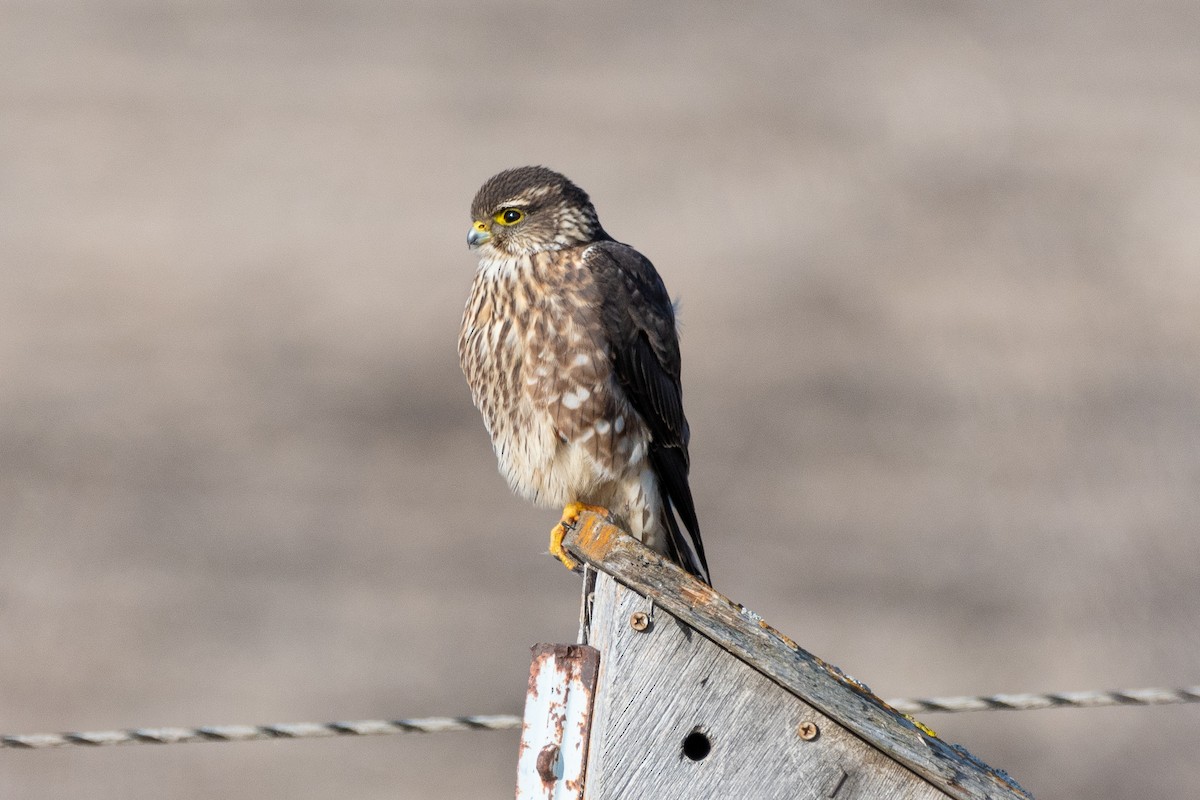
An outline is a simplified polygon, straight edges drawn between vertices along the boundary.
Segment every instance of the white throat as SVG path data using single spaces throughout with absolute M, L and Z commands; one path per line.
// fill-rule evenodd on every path
M 510 255 L 492 251 L 494 252 L 482 255 L 479 262 L 478 271 L 481 275 L 491 280 L 515 278 L 521 271 L 529 269 L 532 265 L 532 258 L 527 255 Z

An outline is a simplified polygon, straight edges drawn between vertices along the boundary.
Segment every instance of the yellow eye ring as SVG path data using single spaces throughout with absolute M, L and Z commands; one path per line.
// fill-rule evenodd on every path
M 514 208 L 506 208 L 496 213 L 493 218 L 498 224 L 506 226 L 511 226 L 520 222 L 524 219 L 525 215 L 521 210 Z

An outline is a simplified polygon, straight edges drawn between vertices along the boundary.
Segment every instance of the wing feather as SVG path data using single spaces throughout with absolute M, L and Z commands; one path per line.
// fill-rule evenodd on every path
M 672 554 L 685 569 L 710 583 L 709 573 L 688 479 L 690 430 L 682 407 L 681 364 L 674 310 L 665 286 L 650 261 L 629 246 L 610 240 L 589 247 L 588 260 L 602 297 L 602 322 L 612 353 L 615 376 L 635 411 L 642 417 L 651 434 L 649 456 L 659 484 Z M 676 512 L 690 536 L 690 543 L 683 537 L 675 518 Z

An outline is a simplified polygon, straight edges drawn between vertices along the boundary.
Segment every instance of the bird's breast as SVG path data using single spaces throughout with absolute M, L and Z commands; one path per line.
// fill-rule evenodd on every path
M 559 251 L 515 261 L 509 259 L 482 261 L 465 311 L 459 345 L 462 367 L 492 439 L 503 472 L 519 493 L 541 500 L 561 496 L 586 476 L 607 475 L 621 434 L 634 417 L 621 411 L 612 391 L 611 361 L 591 283 L 576 254 Z

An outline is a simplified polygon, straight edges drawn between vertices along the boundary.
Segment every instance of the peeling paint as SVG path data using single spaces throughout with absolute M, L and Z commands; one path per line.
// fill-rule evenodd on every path
M 517 800 L 582 800 L 593 697 L 598 675 L 599 651 L 584 645 L 541 645 L 534 646 L 521 743 L 519 747 Z

